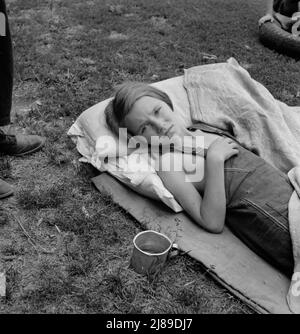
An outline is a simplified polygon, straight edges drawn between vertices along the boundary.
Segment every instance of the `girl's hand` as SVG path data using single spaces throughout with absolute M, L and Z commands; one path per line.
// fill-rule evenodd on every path
M 295 21 L 300 20 L 300 12 L 296 12 L 292 15 L 291 19 L 293 22 L 297 22 Z
M 274 17 L 270 14 L 266 14 L 266 15 L 259 19 L 258 23 L 259 25 L 259 27 L 266 22 L 271 21 L 269 22 L 274 22 Z
M 217 139 L 208 147 L 207 157 L 212 158 L 218 160 L 225 161 L 234 155 L 237 155 L 239 152 L 238 148 L 238 144 L 233 140 L 229 138 L 225 137 L 221 137 Z

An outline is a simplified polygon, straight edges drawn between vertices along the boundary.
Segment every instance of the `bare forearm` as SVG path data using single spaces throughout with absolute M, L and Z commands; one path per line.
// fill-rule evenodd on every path
M 226 201 L 224 179 L 224 161 L 218 160 L 220 159 L 210 158 L 208 155 L 206 162 L 205 170 L 206 180 L 205 189 L 200 211 L 202 219 L 205 221 L 209 229 L 210 227 L 216 232 L 221 232 L 223 228 L 225 220 L 226 210 Z
M 271 14 L 272 16 L 273 12 L 273 5 L 274 1 L 272 0 L 267 0 L 266 14 Z

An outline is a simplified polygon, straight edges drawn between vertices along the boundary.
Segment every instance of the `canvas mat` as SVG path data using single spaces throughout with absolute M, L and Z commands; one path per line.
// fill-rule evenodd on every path
M 211 234 L 198 227 L 188 216 L 183 213 L 176 214 L 160 202 L 139 195 L 106 173 L 104 173 L 92 179 L 92 181 L 98 190 L 110 194 L 113 200 L 140 222 L 143 229 L 152 229 L 166 234 L 179 245 L 180 249 L 201 263 L 207 270 L 209 274 L 232 293 L 243 301 L 258 313 L 286 314 L 291 313 L 286 302 L 286 296 L 289 288 L 290 280 L 255 254 L 225 227 L 223 234 Z

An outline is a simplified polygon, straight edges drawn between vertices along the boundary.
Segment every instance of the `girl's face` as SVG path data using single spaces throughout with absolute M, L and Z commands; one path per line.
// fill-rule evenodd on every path
M 150 143 L 152 136 L 157 136 L 159 137 L 166 136 L 170 138 L 175 135 L 179 135 L 182 133 L 183 127 L 181 123 L 177 118 L 171 108 L 164 102 L 156 98 L 145 96 L 136 101 L 133 106 L 131 110 L 124 120 L 124 124 L 131 133 L 136 136 L 138 135 L 142 136 Z

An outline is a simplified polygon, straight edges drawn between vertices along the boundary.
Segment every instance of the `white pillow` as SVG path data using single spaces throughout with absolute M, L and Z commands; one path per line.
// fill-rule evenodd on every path
M 151 164 L 147 154 L 139 154 L 138 160 L 135 152 L 127 155 L 127 142 L 120 140 L 110 131 L 106 123 L 104 110 L 111 98 L 103 101 L 91 107 L 82 113 L 68 131 L 68 135 L 73 139 L 76 144 L 77 149 L 82 156 L 81 161 L 90 163 L 96 168 L 101 171 L 106 171 L 131 188 L 141 194 L 163 202 L 176 212 L 182 211 L 182 208 L 172 195 L 165 187 Z M 167 93 L 173 103 L 174 111 L 182 121 L 186 128 L 192 124 L 188 99 L 183 83 L 183 75 L 152 84 L 155 87 Z M 111 157 L 107 161 L 105 157 Z

